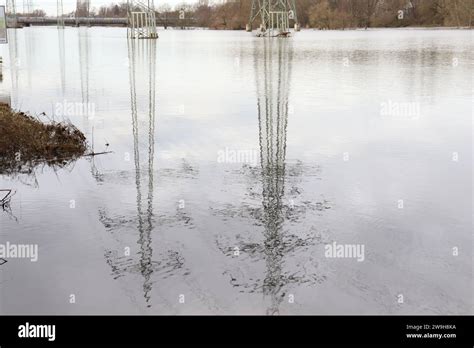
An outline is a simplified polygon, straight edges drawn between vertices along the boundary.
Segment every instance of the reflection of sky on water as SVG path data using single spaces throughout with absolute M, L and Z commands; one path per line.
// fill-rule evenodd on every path
M 125 313 L 463 313 L 469 311 L 471 252 L 463 253 L 456 259 L 448 256 L 452 245 L 470 245 L 470 161 L 451 162 L 452 151 L 458 151 L 462 159 L 471 158 L 470 77 L 469 52 L 473 50 L 468 31 L 390 30 L 327 32 L 303 31 L 289 41 L 275 41 L 270 45 L 240 32 L 163 32 L 155 44 L 142 43 L 130 50 L 121 28 L 66 28 L 63 33 L 51 28 L 26 28 L 16 32 L 16 40 L 0 48 L 6 66 L 0 89 L 11 92 L 13 106 L 36 113 L 54 111 L 55 104 L 62 101 L 94 103 L 94 115 L 70 115 L 71 120 L 84 130 L 97 151 L 104 150 L 107 142 L 114 154 L 78 161 L 71 170 L 55 173 L 45 168 L 36 174 L 36 185 L 26 186 L 19 181 L 2 177 L 0 184 L 18 189 L 18 199 L 11 204 L 18 222 L 0 215 L 2 237 L 38 243 L 46 252 L 34 268 L 10 261 L 2 266 L 2 292 L 9 300 L 0 304 L 4 312 Z M 324 243 L 365 243 L 366 262 L 324 259 Z M 381 102 L 419 102 L 421 113 L 417 120 L 380 116 Z M 256 150 L 260 154 L 258 164 L 216 162 L 218 152 L 226 148 Z M 59 299 L 74 290 L 82 299 L 73 309 Z M 396 305 L 396 294 L 405 293 L 406 306 Z M 395 203 L 403 197 L 406 209 L 399 211 Z M 76 199 L 77 209 L 69 209 L 69 200 Z M 180 293 L 187 297 L 184 306 L 178 303 Z M 455 57 L 461 62 L 456 68 L 450 64 Z M 21 287 L 28 296 L 15 295 Z M 294 295 L 295 303 L 288 303 L 288 295 Z M 73 275 L 83 273 L 83 282 Z M 236 246 L 241 254 L 234 256 Z

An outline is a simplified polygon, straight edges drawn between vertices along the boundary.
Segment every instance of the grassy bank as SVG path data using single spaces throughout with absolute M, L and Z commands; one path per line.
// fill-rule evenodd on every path
M 87 149 L 87 144 L 85 136 L 82 132 L 69 122 L 53 122 L 45 123 L 30 115 L 12 110 L 8 105 L 0 104 L 0 174 L 21 173 L 27 173 L 32 171 L 35 166 L 42 164 L 62 167 L 81 156 L 84 155 Z

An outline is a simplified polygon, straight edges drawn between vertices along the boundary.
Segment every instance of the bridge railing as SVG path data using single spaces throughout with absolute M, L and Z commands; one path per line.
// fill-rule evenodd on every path
M 128 26 L 128 18 L 123 17 L 119 18 L 97 17 L 64 17 L 64 24 L 68 26 L 84 25 L 101 26 Z M 188 18 L 184 20 L 177 17 L 166 17 L 156 16 L 156 22 L 157 26 L 182 27 L 195 25 L 197 21 L 193 18 Z M 17 26 L 44 25 L 57 25 L 57 17 L 17 17 L 15 18 Z M 7 23 L 9 27 L 16 27 L 13 22 L 8 19 Z

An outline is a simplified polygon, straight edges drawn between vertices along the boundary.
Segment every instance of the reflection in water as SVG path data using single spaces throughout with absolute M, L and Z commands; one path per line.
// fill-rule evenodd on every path
M 27 63 L 26 64 L 27 79 L 28 83 L 28 87 L 31 91 L 32 85 L 32 78 L 35 60 L 37 56 L 36 51 L 36 32 L 30 28 L 24 29 L 25 49 Z
M 66 64 L 65 53 L 65 46 L 64 29 L 58 28 L 59 58 L 60 65 L 61 87 L 62 95 L 64 99 L 65 94 L 66 84 L 66 72 L 65 68 Z
M 142 45 L 142 41 L 128 40 L 129 50 L 129 65 L 131 92 L 132 124 L 133 128 L 134 148 L 134 157 L 136 177 L 138 229 L 140 236 L 138 242 L 140 246 L 140 270 L 144 279 L 143 288 L 144 296 L 149 307 L 150 305 L 151 275 L 153 274 L 152 261 L 151 232 L 153 228 L 152 222 L 153 214 L 153 167 L 154 151 L 155 103 L 156 42 L 148 40 L 145 44 L 147 65 L 149 69 L 148 75 L 149 79 L 148 84 L 149 90 L 148 121 L 148 188 L 146 212 L 144 217 L 142 207 L 142 203 L 140 159 L 138 144 L 139 135 L 138 130 L 138 122 L 136 86 L 136 63 L 135 59 L 136 45 Z
M 18 55 L 18 44 L 17 29 L 10 29 L 8 33 L 10 61 L 11 81 L 11 102 L 13 106 L 17 106 L 17 100 L 19 77 L 19 73 L 20 59 Z
M 97 134 L 97 138 L 108 137 L 117 153 L 95 158 L 103 173 L 96 186 L 84 175 L 88 162 L 80 160 L 71 172 L 44 170 L 38 177 L 41 188 L 27 187 L 15 179 L 3 177 L 2 187 L 16 186 L 21 194 L 11 204 L 21 221 L 18 225 L 1 211 L 2 238 L 33 240 L 48 247 L 48 255 L 35 270 L 21 262 L 3 264 L 2 294 L 10 299 L 1 304 L 6 315 L 29 310 L 40 314 L 72 312 L 69 305 L 58 300 L 65 286 L 53 286 L 60 271 L 63 285 L 76 287 L 76 293 L 91 294 L 91 284 L 97 286 L 84 306 L 74 306 L 75 315 L 90 310 L 103 314 L 147 312 L 157 313 L 244 314 L 274 312 L 297 314 L 331 313 L 465 313 L 469 307 L 472 260 L 465 252 L 455 259 L 420 252 L 419 245 L 428 245 L 433 250 L 470 241 L 470 212 L 456 208 L 470 205 L 468 160 L 453 165 L 445 149 L 470 152 L 470 35 L 467 31 L 428 30 L 353 32 L 302 33 L 299 39 L 280 43 L 277 38 L 258 42 L 230 33 L 173 33 L 157 41 L 162 76 L 155 76 L 169 87 L 156 96 L 156 107 L 173 104 L 183 92 L 196 109 L 196 117 L 160 117 L 156 110 L 152 215 L 148 215 L 148 136 L 149 132 L 147 73 L 149 62 L 135 62 L 138 128 L 133 134 L 129 100 L 129 73 L 120 57 L 126 57 L 126 42 L 120 39 L 123 29 L 89 28 L 90 101 L 105 101 L 97 111 L 108 127 Z M 9 30 L 12 71 L 6 74 L 18 77 L 17 90 L 13 79 L 14 107 L 38 114 L 51 102 L 61 101 L 56 28 L 35 28 L 37 43 L 31 93 L 27 87 L 24 31 L 18 29 L 18 55 L 15 51 L 15 30 Z M 213 151 L 216 145 L 246 146 L 261 139 L 263 161 L 257 165 L 215 164 Z M 67 97 L 81 102 L 77 31 L 84 32 L 85 27 L 65 30 Z M 332 240 L 353 243 L 370 241 L 370 253 L 362 264 L 324 258 L 324 246 Z M 176 82 L 176 69 L 184 67 L 187 81 L 202 81 L 209 51 L 215 52 L 216 73 L 228 66 L 230 56 L 238 55 L 244 63 L 233 72 L 213 74 L 209 88 L 194 90 Z M 380 104 L 388 98 L 396 102 L 410 102 L 429 95 L 427 102 L 421 101 L 422 115 L 419 120 L 380 119 Z M 285 97 L 284 69 L 292 44 L 294 48 L 291 73 L 290 105 L 298 99 L 298 114 L 288 114 L 286 157 L 283 144 L 286 116 L 275 96 Z M 409 283 L 424 291 L 410 294 L 411 301 L 402 307 L 394 305 L 395 292 Z M 412 214 L 393 214 L 393 202 L 409 191 Z M 134 135 L 138 135 L 140 170 L 138 184 L 134 161 Z M 339 155 L 344 151 L 357 152 L 357 161 L 343 162 Z M 256 124 L 260 113 L 261 136 L 249 126 L 248 113 Z M 255 77 L 260 85 L 258 97 L 245 81 Z M 80 209 L 69 210 L 67 202 L 72 198 L 81 198 Z M 88 284 L 77 282 L 77 270 L 87 271 Z M 184 307 L 176 299 L 179 293 L 187 294 Z M 143 290 L 152 287 L 147 295 L 153 311 L 148 309 Z M 184 154 L 195 154 L 182 164 L 177 159 Z M 342 67 L 343 57 L 350 57 L 351 68 Z M 444 280 L 439 277 L 440 269 L 453 275 Z M 177 209 L 179 199 L 186 199 L 186 209 Z M 453 56 L 460 58 L 458 67 L 450 66 Z M 54 219 L 45 218 L 45 209 L 54 212 Z M 248 111 L 248 102 L 253 96 L 255 109 Z M 295 294 L 295 304 L 288 304 L 289 294 Z M 332 211 L 322 199 L 330 196 Z M 34 288 L 28 287 L 30 279 L 38 279 Z M 130 152 L 130 162 L 124 162 L 124 152 Z M 107 67 L 94 59 L 100 54 Z M 22 59 L 20 69 L 14 64 L 17 57 Z M 400 175 L 400 169 L 409 168 L 408 175 Z M 237 258 L 232 254 L 237 246 L 241 252 Z M 186 44 L 185 55 L 181 54 L 180 44 Z M 391 277 L 381 277 L 382 267 Z M 449 114 L 456 114 L 456 122 L 450 121 Z M 459 291 L 453 292 L 453 284 L 460 284 Z M 80 269 L 77 262 L 87 255 Z M 211 299 L 219 309 L 206 304 Z M 64 226 L 70 226 L 70 233 L 64 233 Z M 48 76 L 47 71 L 56 71 L 55 76 Z M 0 47 L 6 56 L 8 47 Z M 31 299 L 25 308 L 25 296 Z
M 121 255 L 122 251 L 106 251 L 105 255 L 106 261 L 112 269 L 112 274 L 116 280 L 128 274 L 140 274 L 143 294 L 147 308 L 152 307 L 151 300 L 151 294 L 154 280 L 158 277 L 164 279 L 172 275 L 178 270 L 183 268 L 184 260 L 179 252 L 169 249 L 154 252 L 152 245 L 152 235 L 156 226 L 175 222 L 166 215 L 155 216 L 153 205 L 154 193 L 155 109 L 155 102 L 156 94 L 155 90 L 156 58 L 156 42 L 151 40 L 128 40 L 130 90 L 134 159 L 134 178 L 136 190 L 136 204 L 137 210 L 135 214 L 116 215 L 112 218 L 108 217 L 104 209 L 99 211 L 101 221 L 109 232 L 116 238 L 120 239 L 119 243 L 123 246 L 127 247 L 127 230 L 132 231 L 132 237 L 135 238 L 138 231 L 138 240 L 134 239 L 139 246 L 137 254 Z M 128 173 L 114 172 L 112 176 L 100 175 L 100 181 L 108 183 L 120 181 L 128 178 Z M 147 88 L 146 107 L 137 97 L 138 93 L 137 89 L 144 86 Z M 143 137 L 140 131 L 146 125 L 147 136 Z M 145 142 L 147 158 L 143 158 L 143 146 Z M 148 119 L 146 123 L 140 121 L 144 115 Z M 137 77 L 145 76 L 146 81 Z
M 291 71 L 292 51 L 288 40 L 276 39 L 265 39 L 263 42 L 264 50 L 255 54 L 255 63 L 258 99 L 259 137 L 262 176 L 263 214 L 266 273 L 263 286 L 263 294 L 271 297 L 271 304 L 267 314 L 278 313 L 279 304 L 283 300 L 281 292 L 284 285 L 282 274 L 283 255 L 281 246 L 284 245 L 282 225 L 284 220 L 283 213 L 283 203 L 285 175 L 286 140 L 287 132 L 289 84 Z M 263 58 L 258 57 L 263 53 Z
M 153 210 L 153 169 L 154 150 L 155 142 L 155 87 L 156 41 L 140 41 L 128 40 L 130 91 L 134 154 L 137 215 L 135 227 L 139 234 L 137 242 L 139 246 L 138 259 L 120 257 L 111 251 L 106 252 L 106 261 L 112 267 L 113 273 L 116 278 L 123 276 L 125 272 L 139 273 L 143 279 L 142 288 L 146 306 L 151 307 L 152 276 L 155 270 L 154 268 L 152 242 L 151 236 L 153 228 L 154 217 Z M 148 95 L 148 104 L 146 112 L 139 112 L 137 108 L 137 55 L 140 60 L 140 66 L 146 68 Z M 145 113 L 148 121 L 147 171 L 141 172 L 140 143 L 139 124 L 139 116 Z M 125 221 L 115 221 L 107 217 L 104 211 L 100 211 L 101 220 L 105 227 L 112 230 L 123 227 Z M 143 201 L 143 189 L 147 190 L 145 208 Z
M 80 74 L 81 86 L 81 93 L 83 110 L 85 119 L 89 119 L 89 61 L 89 35 L 88 28 L 84 28 L 80 27 L 78 31 L 79 53 Z
M 296 207 L 292 198 L 285 202 L 285 182 L 292 184 L 292 179 L 298 176 L 308 176 L 313 175 L 306 170 L 319 173 L 319 167 L 304 166 L 299 160 L 287 169 L 286 158 L 286 146 L 289 103 L 289 96 L 293 55 L 293 48 L 290 40 L 268 38 L 263 41 L 263 49 L 260 41 L 255 48 L 255 68 L 258 98 L 257 100 L 262 188 L 262 204 L 263 210 L 260 216 L 264 229 L 264 237 L 262 253 L 265 260 L 265 273 L 262 290 L 263 294 L 271 299 L 266 314 L 279 314 L 280 305 L 285 297 L 291 295 L 287 293 L 289 284 L 320 283 L 326 279 L 317 268 L 317 264 L 314 260 L 296 261 L 298 251 L 320 242 L 327 237 L 317 233 L 299 235 L 287 232 L 283 226 L 285 221 L 297 222 L 300 216 L 308 217 L 308 211 L 316 211 L 320 212 L 330 208 L 328 201 L 316 202 L 303 201 L 301 206 Z M 300 194 L 300 190 L 293 183 L 287 197 L 293 197 Z
M 251 200 L 238 207 L 229 204 L 223 209 L 214 209 L 214 214 L 227 218 L 243 218 L 245 222 L 253 220 L 252 231 L 255 225 L 263 227 L 263 242 L 244 241 L 239 235 L 238 248 L 245 255 L 239 258 L 239 262 L 245 262 L 248 254 L 251 264 L 238 266 L 225 272 L 231 279 L 232 286 L 242 289 L 239 291 L 262 292 L 268 299 L 267 314 L 278 314 L 283 300 L 288 295 L 290 285 L 308 283 L 313 284 L 320 283 L 326 279 L 318 267 L 317 260 L 313 259 L 310 251 L 304 259 L 300 258 L 312 245 L 321 243 L 327 238 L 313 227 L 306 229 L 300 218 L 306 219 L 331 208 L 326 200 L 317 202 L 299 197 L 302 191 L 296 183 L 298 177 L 319 179 L 319 167 L 299 162 L 287 164 L 286 156 L 286 146 L 291 70 L 293 54 L 291 41 L 274 38 L 268 38 L 255 44 L 254 60 L 257 89 L 257 107 L 259 124 L 260 170 L 247 166 L 233 174 L 240 176 L 247 174 L 254 183 L 260 178 L 261 184 L 261 194 L 251 187 L 248 196 Z M 263 279 L 254 276 L 248 270 L 255 269 L 254 260 L 261 260 L 266 265 Z M 232 255 L 232 249 L 224 245 L 230 243 L 235 243 L 218 236 L 217 245 L 227 256 Z M 285 184 L 290 185 L 289 190 L 285 194 Z M 256 237 L 252 234 L 244 239 L 253 239 Z M 284 225 L 291 224 L 291 229 Z

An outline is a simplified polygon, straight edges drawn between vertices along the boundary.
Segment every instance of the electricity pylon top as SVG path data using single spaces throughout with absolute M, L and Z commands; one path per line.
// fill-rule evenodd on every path
M 259 17 L 260 21 L 260 31 L 259 36 L 288 36 L 290 32 L 290 20 L 294 21 L 294 27 L 296 31 L 299 31 L 299 24 L 297 18 L 296 7 L 295 0 L 252 0 L 251 12 L 249 22 L 247 26 L 247 31 L 252 31 L 252 25 Z
M 129 39 L 130 38 L 149 39 L 154 39 L 158 38 L 156 27 L 156 18 L 154 4 L 153 0 L 144 1 L 146 0 L 127 0 L 128 10 L 128 30 L 127 30 Z
M 57 0 L 57 27 L 60 28 L 64 28 L 65 25 L 64 18 L 63 0 Z
M 33 1 L 31 0 L 23 0 L 23 13 L 30 14 L 33 12 Z
M 76 7 L 76 17 L 89 17 L 90 9 L 90 0 L 77 0 Z

